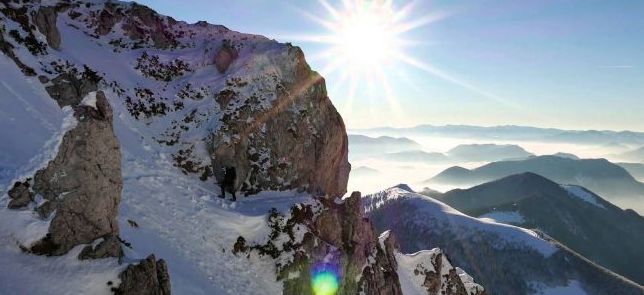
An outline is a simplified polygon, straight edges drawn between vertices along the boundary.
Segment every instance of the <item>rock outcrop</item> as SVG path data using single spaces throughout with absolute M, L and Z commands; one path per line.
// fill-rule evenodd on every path
M 12 188 L 8 193 L 11 200 L 8 204 L 8 208 L 12 209 L 16 209 L 24 207 L 34 200 L 34 196 L 30 189 L 29 179 L 28 181 L 22 182 L 16 182 Z
M 298 204 L 293 207 L 289 215 L 285 216 L 275 211 L 270 212 L 268 223 L 272 231 L 269 235 L 269 241 L 262 244 L 247 243 L 244 237 L 239 238 L 233 248 L 233 253 L 250 255 L 254 253 L 263 256 L 267 255 L 275 259 L 278 273 L 277 277 L 283 284 L 283 294 L 313 294 L 311 280 L 318 272 L 331 272 L 338 281 L 337 294 L 402 294 L 396 271 L 396 266 L 393 252 L 381 247 L 370 223 L 364 216 L 360 200 L 360 193 L 356 192 L 342 202 L 338 202 L 324 198 L 317 199 L 311 204 Z
M 38 29 L 46 38 L 48 43 L 52 48 L 56 49 L 60 49 L 61 41 L 61 37 L 56 25 L 57 15 L 56 7 L 44 6 L 39 8 L 33 16 L 35 24 Z
M 342 202 L 321 198 L 315 199 L 312 203 L 298 204 L 291 208 L 290 214 L 284 215 L 274 210 L 269 213 L 268 224 L 271 231 L 268 236 L 268 240 L 261 243 L 248 243 L 244 237 L 239 237 L 233 248 L 233 253 L 238 256 L 242 254 L 248 257 L 252 255 L 269 256 L 276 260 L 277 277 L 283 284 L 283 294 L 313 294 L 311 279 L 321 272 L 331 273 L 338 281 L 337 294 L 398 295 L 405 293 L 436 295 L 486 295 L 483 287 L 475 283 L 471 277 L 461 270 L 452 266 L 440 248 L 409 255 L 401 254 L 399 245 L 393 235 L 388 231 L 377 237 L 371 222 L 365 216 L 359 192 L 355 192 Z M 402 285 L 401 276 L 404 276 L 406 285 Z
M 78 258 L 82 260 L 91 259 L 98 259 L 112 257 L 123 257 L 123 252 L 121 246 L 121 241 L 117 236 L 111 235 L 106 235 L 103 239 L 99 244 L 95 246 L 89 245 L 84 248 L 79 254 Z
M 231 63 L 239 57 L 239 54 L 236 48 L 229 42 L 224 42 L 221 47 L 217 53 L 215 57 L 215 65 L 220 73 L 225 73 Z
M 243 191 L 251 193 L 263 190 L 305 189 L 311 193 L 324 195 L 339 196 L 345 193 L 350 167 L 348 160 L 348 141 L 343 121 L 327 96 L 324 79 L 318 74 L 310 69 L 301 50 L 296 47 L 289 47 L 286 53 L 290 63 L 275 65 L 283 75 L 276 85 L 276 99 L 268 109 L 255 110 L 249 105 L 239 103 L 254 104 L 252 96 L 249 100 L 234 91 L 224 91 L 219 94 L 220 101 L 227 101 L 222 107 L 226 114 L 222 120 L 223 126 L 214 134 L 212 160 L 215 171 L 219 171 L 223 166 L 236 166 L 238 178 L 236 185 Z
M 58 76 L 52 79 L 50 85 L 45 88 L 49 95 L 58 103 L 61 108 L 65 106 L 77 106 L 87 94 L 98 90 L 98 84 L 101 79 L 96 73 L 85 66 L 84 72 L 80 72 L 74 68 L 67 71 L 61 71 Z
M 396 242 L 387 231 L 379 237 L 375 247 L 375 251 L 371 251 L 373 260 L 369 261 L 362 271 L 363 282 L 362 284 L 365 294 L 392 295 L 398 295 L 403 293 L 398 273 L 398 264 L 395 255 L 398 249 Z
M 155 255 L 151 255 L 137 264 L 129 265 L 124 272 L 119 275 L 121 281 L 120 285 L 112 290 L 115 294 L 122 295 L 171 295 L 171 285 L 166 264 L 163 259 L 156 260 Z
M 374 259 L 378 264 L 366 266 L 363 272 L 367 286 L 365 294 L 407 294 L 405 293 L 436 295 L 486 295 L 484 288 L 474 282 L 473 278 L 460 269 L 452 266 L 445 254 L 439 248 L 427 250 L 412 254 L 402 254 L 398 243 L 393 233 L 386 231 L 379 236 Z M 395 281 L 397 285 L 391 286 L 382 282 Z M 407 285 L 401 286 L 401 277 L 406 277 L 405 281 Z
M 87 244 L 101 237 L 117 236 L 119 232 L 117 218 L 122 187 L 120 146 L 112 127 L 112 110 L 103 92 L 99 91 L 96 95 L 96 106 L 80 105 L 75 108 L 74 115 L 78 121 L 78 125 L 64 136 L 57 155 L 46 168 L 37 172 L 34 178 L 33 191 L 41 195 L 46 200 L 37 209 L 43 218 L 48 218 L 50 214 L 54 214 L 47 236 L 30 247 L 32 253 L 48 255 L 63 255 L 76 245 Z M 118 256 L 120 251 L 112 251 L 112 256 Z M 121 247 L 111 247 L 116 249 Z

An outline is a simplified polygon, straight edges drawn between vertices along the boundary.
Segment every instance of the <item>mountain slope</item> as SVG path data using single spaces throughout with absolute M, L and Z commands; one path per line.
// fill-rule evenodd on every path
M 644 284 L 644 258 L 639 254 L 644 247 L 644 219 L 633 211 L 627 212 L 613 205 L 591 192 L 581 187 L 573 186 L 562 186 L 536 174 L 526 173 L 511 176 L 464 190 L 453 190 L 441 195 L 432 196 L 469 216 L 490 218 L 497 221 L 527 228 L 537 228 L 576 252 L 597 263 L 640 284 Z
M 516 145 L 479 144 L 469 144 L 467 145 L 460 145 L 453 148 L 446 153 L 454 160 L 469 162 L 500 161 L 499 160 L 519 159 L 526 158 L 534 155 L 528 152 L 521 147 Z
M 578 160 L 553 156 L 539 156 L 523 160 L 494 162 L 471 170 L 458 167 L 452 167 L 440 173 L 426 182 L 431 183 L 469 184 L 476 185 L 511 175 L 527 172 L 531 172 L 541 175 L 558 183 L 571 184 L 583 186 L 597 192 L 610 201 L 620 204 L 620 199 L 644 200 L 644 184 L 637 181 L 623 168 L 604 159 L 584 159 Z
M 2 111 L 13 114 L 0 119 L 17 130 L 0 129 L 3 138 L 13 140 L 15 147 L 2 145 L 0 213 L 0 255 L 3 267 L 0 271 L 0 290 L 18 294 L 170 294 L 312 294 L 311 279 L 318 267 L 336 271 L 340 294 L 401 293 L 397 272 L 410 273 L 406 264 L 395 264 L 396 252 L 382 248 L 370 221 L 364 217 L 359 193 L 342 200 L 350 167 L 345 126 L 326 94 L 324 79 L 310 69 L 300 48 L 255 35 L 237 33 L 217 24 L 179 22 L 135 3 L 90 0 L 70 2 L 54 1 L 0 1 L 0 70 L 12 76 L 0 75 Z M 236 188 L 248 197 L 232 203 L 218 198 L 219 167 L 237 167 Z M 460 272 L 457 277 L 439 278 L 438 284 L 472 285 L 470 277 Z M 465 295 L 463 287 L 450 294 Z
M 644 294 L 644 288 L 609 271 L 594 264 L 553 240 L 547 239 L 536 232 L 512 226 L 485 221 L 469 217 L 434 199 L 397 188 L 392 188 L 376 194 L 365 196 L 364 204 L 366 211 L 378 229 L 389 229 L 397 236 L 402 251 L 408 252 L 437 247 L 450 255 L 452 262 L 467 269 L 479 281 L 483 283 L 490 294 L 555 294 L 560 289 L 575 289 L 578 293 L 572 294 Z
M 388 136 L 372 137 L 355 134 L 350 134 L 348 137 L 350 148 L 352 152 L 352 156 L 356 156 L 353 154 L 372 154 L 389 153 L 413 150 L 418 150 L 422 148 L 420 144 L 410 139 L 402 137 L 392 137 Z

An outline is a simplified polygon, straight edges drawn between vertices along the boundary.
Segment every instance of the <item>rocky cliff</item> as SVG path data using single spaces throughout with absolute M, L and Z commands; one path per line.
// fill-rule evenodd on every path
M 17 71 L 4 63 L 5 58 L 18 68 L 32 89 L 51 98 L 60 109 L 72 115 L 53 156 L 34 174 L 14 180 L 3 200 L 9 209 L 0 218 L 0 239 L 8 248 L 0 248 L 0 258 L 17 269 L 36 269 L 28 275 L 0 271 L 0 286 L 11 286 L 20 293 L 61 293 L 169 294 L 172 288 L 178 293 L 313 294 L 311 279 L 322 273 L 334 273 L 339 294 L 401 294 L 408 285 L 401 285 L 399 273 L 408 266 L 399 264 L 392 242 L 380 241 L 370 221 L 365 218 L 359 192 L 343 200 L 350 168 L 347 158 L 347 137 L 343 122 L 327 96 L 324 79 L 308 67 L 301 49 L 256 35 L 242 34 L 217 25 L 179 22 L 133 2 L 62 1 L 0 1 L 0 45 L 3 69 Z M 233 204 L 216 198 L 219 169 L 230 166 L 237 168 L 236 188 L 251 197 Z M 12 90 L 2 95 L 18 103 L 27 102 L 36 113 L 41 106 Z M 14 252 L 16 241 L 24 252 L 58 257 L 49 260 L 28 260 Z M 34 234 L 37 239 L 18 239 L 34 225 L 47 225 L 45 231 Z M 453 275 L 439 272 L 440 281 L 459 286 Z M 17 284 L 23 277 L 43 277 L 42 283 Z M 133 264 L 114 266 L 116 256 Z M 49 263 L 58 263 L 54 274 L 47 273 Z M 435 294 L 435 289 L 421 287 L 421 294 Z M 52 278 L 59 275 L 67 279 L 64 286 Z M 149 255 L 153 251 L 169 262 Z M 83 282 L 87 272 L 93 283 Z M 19 222 L 10 221 L 9 216 L 19 217 Z M 462 288 L 451 294 L 465 294 Z

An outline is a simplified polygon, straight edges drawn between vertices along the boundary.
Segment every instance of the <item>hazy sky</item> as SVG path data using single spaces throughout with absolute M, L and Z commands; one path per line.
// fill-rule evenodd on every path
M 644 131 L 644 0 L 551 0 L 420 1 L 404 18 L 405 23 L 423 19 L 429 16 L 443 16 L 438 20 L 402 34 L 403 39 L 417 41 L 403 49 L 405 54 L 440 72 L 443 77 L 404 63 L 393 61 L 384 68 L 391 89 L 390 96 L 378 80 L 361 79 L 351 100 L 351 83 L 342 77 L 343 69 L 325 74 L 323 70 L 334 61 L 334 56 L 324 56 L 330 45 L 301 40 L 305 37 L 332 33 L 306 14 L 325 19 L 332 18 L 320 2 L 312 0 L 247 0 L 225 1 L 198 0 L 190 1 L 162 0 L 146 0 L 141 2 L 164 14 L 190 22 L 201 20 L 224 25 L 236 31 L 260 34 L 285 42 L 291 42 L 303 48 L 310 64 L 325 75 L 330 97 L 343 116 L 349 128 L 376 126 L 407 126 L 419 124 L 465 124 L 488 125 L 514 124 L 577 129 L 626 129 Z M 394 9 L 400 9 L 411 1 L 394 1 Z M 343 4 L 329 0 L 332 6 L 342 10 Z

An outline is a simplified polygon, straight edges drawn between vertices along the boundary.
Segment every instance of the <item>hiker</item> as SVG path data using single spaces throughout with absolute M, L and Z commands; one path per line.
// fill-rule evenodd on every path
M 232 201 L 236 201 L 235 189 L 236 173 L 236 169 L 233 167 L 223 167 L 222 170 L 223 175 L 222 180 L 220 184 L 221 189 L 221 193 L 220 198 L 225 198 L 225 195 L 226 191 L 227 191 L 232 194 Z

